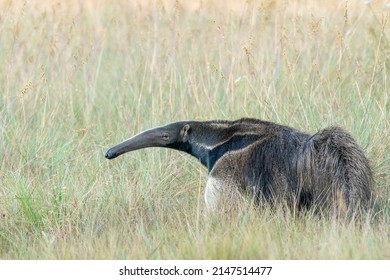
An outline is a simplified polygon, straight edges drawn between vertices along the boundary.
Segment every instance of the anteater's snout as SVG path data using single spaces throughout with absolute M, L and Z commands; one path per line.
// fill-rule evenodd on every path
M 105 155 L 106 158 L 108 159 L 112 159 L 116 157 L 118 155 L 110 149 L 110 150 L 107 151 Z

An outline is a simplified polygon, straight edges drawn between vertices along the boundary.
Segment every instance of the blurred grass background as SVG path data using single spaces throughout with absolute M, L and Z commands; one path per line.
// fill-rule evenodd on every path
M 109 1 L 8 1 L 0 0 L 0 259 L 254 259 L 258 258 L 289 259 L 390 259 L 389 221 L 390 175 L 390 104 L 390 10 L 384 1 L 327 1 L 323 3 L 306 0 L 282 1 Z M 366 152 L 375 173 L 378 212 L 376 222 L 363 225 L 343 225 L 331 220 L 319 220 L 313 217 L 298 220 L 267 208 L 260 213 L 248 206 L 236 215 L 205 219 L 203 193 L 208 173 L 195 159 L 175 151 L 156 149 L 138 151 L 111 161 L 105 160 L 104 153 L 107 148 L 145 129 L 179 120 L 237 119 L 241 117 L 254 117 L 287 125 L 312 133 L 330 125 L 339 125 L 350 131 Z

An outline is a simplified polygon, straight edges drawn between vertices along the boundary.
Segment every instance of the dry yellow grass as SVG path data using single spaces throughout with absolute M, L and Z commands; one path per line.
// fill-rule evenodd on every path
M 389 9 L 384 1 L 374 1 L 370 6 L 358 1 L 245 1 L 0 1 L 0 156 L 0 259 L 90 259 L 113 258 L 226 259 L 270 258 L 277 259 L 382 259 L 390 257 L 389 223 L 390 153 L 389 79 L 390 47 Z M 343 224 L 310 216 L 296 219 L 266 208 L 260 213 L 248 206 L 236 215 L 205 219 L 203 193 L 207 173 L 196 160 L 178 152 L 155 149 L 135 152 L 109 162 L 102 156 L 108 147 L 146 128 L 182 119 L 233 119 L 247 116 L 260 118 L 292 126 L 308 132 L 314 132 L 331 124 L 338 124 L 351 132 L 369 157 L 375 174 L 378 211 L 375 222 L 362 225 Z

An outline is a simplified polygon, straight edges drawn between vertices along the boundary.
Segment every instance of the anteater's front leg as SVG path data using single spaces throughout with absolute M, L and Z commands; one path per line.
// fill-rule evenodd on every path
M 212 212 L 229 212 L 238 207 L 243 199 L 242 193 L 244 189 L 243 172 L 243 166 L 237 158 L 237 152 L 233 153 L 229 153 L 220 158 L 216 163 L 210 172 L 208 181 L 207 182 L 204 196 L 207 209 Z

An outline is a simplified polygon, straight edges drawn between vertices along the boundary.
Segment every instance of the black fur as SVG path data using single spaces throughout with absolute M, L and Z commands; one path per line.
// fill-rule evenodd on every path
M 333 211 L 337 214 L 352 215 L 355 211 L 368 208 L 370 204 L 373 180 L 371 170 L 367 159 L 352 137 L 342 129 L 337 127 L 328 128 L 313 135 L 306 134 L 289 127 L 253 119 L 242 119 L 237 121 L 195 122 L 190 124 L 192 136 L 196 141 L 213 143 L 222 142 L 211 150 L 191 149 L 189 153 L 200 159 L 210 172 L 218 160 L 223 160 L 223 156 L 229 152 L 248 149 L 251 145 L 252 152 L 248 153 L 240 167 L 241 179 L 241 190 L 254 189 L 255 202 L 264 199 L 272 205 L 276 202 L 283 201 L 294 207 L 301 209 L 315 208 L 317 212 Z M 227 128 L 213 128 L 213 124 L 226 124 Z M 232 174 L 234 170 L 226 170 Z M 229 164 L 231 169 L 234 164 Z M 204 140 L 204 134 L 208 140 Z

